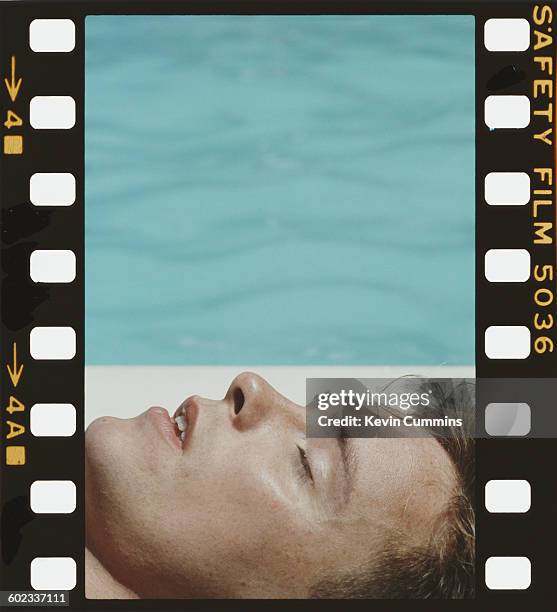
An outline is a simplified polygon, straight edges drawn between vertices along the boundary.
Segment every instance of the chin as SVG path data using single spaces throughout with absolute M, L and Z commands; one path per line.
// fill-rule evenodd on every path
M 90 424 L 85 433 L 85 517 L 87 546 L 96 554 L 105 559 L 115 558 L 117 552 L 116 548 L 122 544 L 121 539 L 125 532 L 121 527 L 128 525 L 133 519 L 129 512 L 138 506 L 132 496 L 139 487 L 133 485 L 137 479 L 136 474 L 135 457 L 131 451 L 136 444 L 132 444 L 133 438 L 131 429 L 128 421 L 106 417 L 101 417 Z
M 168 543 L 175 537 L 179 527 L 168 527 L 169 513 L 169 503 L 176 488 L 174 480 L 168 477 L 169 470 L 165 455 L 160 453 L 161 442 L 144 423 L 141 418 L 125 420 L 103 417 L 94 421 L 87 429 L 85 437 L 85 515 L 87 545 L 95 556 L 116 573 L 129 566 L 135 568 L 139 575 L 144 576 L 145 567 L 156 560 L 165 559 Z
M 140 519 L 151 511 L 154 501 L 163 494 L 166 483 L 164 478 L 166 467 L 164 460 L 156 452 L 156 443 L 143 426 L 141 420 L 101 417 L 90 424 L 85 433 L 85 488 L 87 520 L 96 529 L 98 524 L 104 525 L 107 530 L 113 530 L 108 524 L 113 521 L 123 525 Z
M 127 495 L 126 491 L 129 482 L 133 480 L 134 464 L 136 460 L 132 451 L 134 446 L 130 434 L 128 422 L 110 417 L 101 417 L 90 424 L 85 433 L 85 490 L 87 519 L 96 522 L 104 522 L 105 515 L 111 508 L 115 510 L 121 505 L 122 497 Z
M 120 472 L 127 459 L 122 456 L 130 445 L 127 434 L 125 421 L 110 417 L 101 417 L 91 423 L 85 433 L 85 451 L 86 467 L 90 476 L 95 477 L 99 471 Z

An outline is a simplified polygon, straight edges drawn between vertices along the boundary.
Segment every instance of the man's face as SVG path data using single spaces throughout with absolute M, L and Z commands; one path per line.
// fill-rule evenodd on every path
M 305 439 L 305 410 L 287 400 L 256 374 L 243 373 L 233 381 L 223 401 L 190 397 L 175 414 L 184 414 L 188 426 L 182 443 L 166 410 L 156 407 L 130 420 L 102 417 L 89 426 L 86 435 L 86 510 L 88 546 L 115 578 L 143 597 L 168 598 L 307 597 L 311 586 L 323 575 L 350 572 L 370 561 L 393 531 L 406 537 L 409 545 L 426 542 L 433 522 L 446 503 L 455 479 L 450 459 L 434 439 L 353 439 L 342 442 L 332 439 Z

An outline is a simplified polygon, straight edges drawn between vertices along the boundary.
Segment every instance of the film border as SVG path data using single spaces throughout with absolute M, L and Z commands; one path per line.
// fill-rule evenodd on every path
M 84 344 L 84 161 L 84 24 L 86 14 L 202 14 L 210 11 L 207 2 L 94 1 L 79 2 L 21 2 L 0 4 L 0 57 L 3 79 L 14 56 L 16 60 L 12 92 L 23 79 L 15 101 L 6 89 L 2 94 L 2 117 L 10 108 L 20 116 L 21 155 L 16 139 L 11 139 L 10 152 L 1 157 L 2 255 L 2 350 L 5 357 L 1 376 L 3 409 L 2 430 L 2 590 L 30 590 L 30 563 L 34 557 L 69 557 L 76 560 L 76 586 L 70 593 L 71 607 L 97 609 L 131 608 L 128 602 L 97 602 L 84 600 L 83 386 Z M 490 172 L 527 172 L 535 182 L 535 168 L 555 168 L 555 146 L 534 141 L 532 129 L 540 127 L 543 116 L 532 114 L 530 125 L 522 130 L 489 130 L 485 124 L 484 103 L 488 95 L 527 95 L 534 111 L 533 80 L 541 77 L 533 58 L 539 54 L 532 44 L 522 53 L 490 52 L 484 46 L 484 24 L 490 18 L 523 18 L 529 21 L 532 32 L 538 27 L 533 20 L 534 3 L 458 2 L 211 2 L 210 13 L 306 14 L 310 13 L 348 14 L 474 14 L 476 19 L 476 364 L 478 383 L 487 378 L 554 378 L 557 368 L 555 352 L 531 353 L 525 359 L 488 359 L 484 347 L 486 329 L 493 325 L 524 325 L 534 332 L 533 319 L 540 309 L 533 296 L 538 287 L 532 279 L 521 284 L 489 283 L 484 276 L 484 254 L 490 249 L 528 249 L 534 265 L 548 265 L 555 272 L 555 198 L 549 193 L 550 206 L 540 208 L 540 220 L 551 222 L 550 243 L 534 243 L 532 206 L 499 207 L 485 205 L 484 178 Z M 444 609 L 451 604 L 466 609 L 490 609 L 497 600 L 512 610 L 529 602 L 544 610 L 554 597 L 552 565 L 557 536 L 554 520 L 555 485 L 546 473 L 557 453 L 556 440 L 523 439 L 477 440 L 477 598 L 469 602 L 391 601 L 391 610 Z M 485 482 L 497 478 L 525 478 L 532 485 L 533 507 L 524 515 L 496 515 L 488 513 L 483 504 Z M 77 190 L 74 205 L 65 208 L 35 207 L 29 202 L 29 179 L 34 172 L 70 172 L 76 177 Z M 71 480 L 77 484 L 76 509 L 72 514 L 33 515 L 29 503 L 29 486 L 37 479 Z M 32 251 L 38 249 L 71 249 L 76 257 L 76 278 L 71 284 L 37 285 L 29 279 L 29 258 Z M 486 588 L 483 567 L 489 556 L 526 556 L 532 561 L 532 584 L 525 591 L 496 591 Z M 76 434 L 63 438 L 38 438 L 30 435 L 28 410 L 36 403 L 71 403 L 76 409 Z M 35 53 L 29 49 L 28 28 L 33 19 L 71 18 L 76 28 L 76 47 L 71 53 Z M 76 101 L 76 124 L 70 130 L 35 130 L 30 127 L 29 106 L 32 96 L 68 95 Z M 76 332 L 75 357 L 67 360 L 34 360 L 30 353 L 30 330 L 37 326 L 71 326 Z M 24 465 L 6 466 L 7 410 L 10 405 L 26 431 L 18 438 L 26 452 Z M 133 602 L 134 609 L 246 608 L 247 602 Z M 493 87 L 493 77 L 510 65 L 525 76 L 499 90 Z M 542 52 L 556 59 L 553 41 Z M 335 605 L 312 601 L 300 603 L 306 607 Z M 554 300 L 544 311 L 557 316 Z M 544 334 L 556 342 L 554 327 Z M 21 410 L 10 399 L 11 395 L 25 407 Z M 483 420 L 483 406 L 478 406 L 478 419 Z M 555 291 L 555 281 L 542 285 Z M 364 602 L 347 602 L 343 605 L 368 605 Z M 274 608 L 282 602 L 266 602 Z

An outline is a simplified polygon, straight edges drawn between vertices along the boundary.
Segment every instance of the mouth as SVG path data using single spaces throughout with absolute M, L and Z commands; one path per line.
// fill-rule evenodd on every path
M 171 420 L 174 426 L 174 430 L 175 434 L 179 439 L 181 447 L 185 448 L 191 439 L 198 410 L 198 405 L 193 397 L 187 399 L 179 406 Z
M 147 418 L 167 443 L 176 450 L 182 450 L 182 444 L 179 437 L 176 436 L 174 423 L 166 409 L 158 406 L 153 406 L 144 413 Z

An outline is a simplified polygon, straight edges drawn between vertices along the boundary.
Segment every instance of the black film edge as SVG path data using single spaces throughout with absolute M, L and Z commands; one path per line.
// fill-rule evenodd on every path
M 84 81 L 85 17 L 90 14 L 185 14 L 206 12 L 207 6 L 174 2 L 118 2 L 4 3 L 0 6 L 0 63 L 2 80 L 9 79 L 1 94 L 2 146 L 0 198 L 2 213 L 2 464 L 1 497 L 2 554 L 1 591 L 31 591 L 30 570 L 33 560 L 51 557 L 74 560 L 76 585 L 69 593 L 71 607 L 78 609 L 160 609 L 158 602 L 89 602 L 84 597 L 84 264 Z M 481 402 L 477 406 L 477 421 L 483 423 L 485 407 L 492 400 L 488 379 L 510 379 L 508 399 L 498 390 L 496 401 L 532 403 L 532 427 L 536 426 L 535 400 L 527 394 L 516 399 L 511 379 L 555 379 L 557 371 L 557 335 L 555 325 L 556 309 L 555 184 L 554 118 L 550 115 L 555 89 L 555 16 L 548 13 L 549 4 L 478 2 L 439 2 L 273 3 L 257 7 L 254 3 L 213 3 L 212 12 L 333 13 L 475 14 L 476 21 L 476 375 Z M 510 610 L 531 604 L 544 611 L 553 599 L 554 552 L 557 547 L 555 520 L 555 479 L 550 471 L 557 457 L 557 439 L 481 439 L 476 441 L 477 596 L 461 609 L 487 610 L 500 601 Z M 528 479 L 532 488 L 532 507 L 527 514 L 509 517 L 488 513 L 483 504 L 485 482 L 495 479 Z M 70 249 L 76 257 L 76 279 L 70 284 L 52 285 L 31 281 L 28 262 L 33 250 Z M 76 484 L 76 507 L 72 513 L 35 515 L 30 506 L 30 486 L 36 480 L 68 480 Z M 75 48 L 69 53 L 36 53 L 29 47 L 29 26 L 34 19 L 70 19 L 75 25 Z M 492 249 L 525 249 L 530 253 L 532 276 L 525 283 L 492 283 L 485 277 L 485 254 Z M 531 586 L 521 591 L 491 590 L 485 583 L 485 563 L 493 556 L 528 557 L 532 568 Z M 530 24 L 531 36 L 529 48 L 520 52 L 489 52 L 484 43 L 485 23 L 491 18 L 523 18 Z M 75 125 L 68 130 L 37 130 L 30 127 L 30 103 L 35 96 L 69 96 L 75 101 Z M 489 173 L 527 173 L 531 184 L 531 200 L 526 206 L 493 206 L 486 203 L 485 182 Z M 69 206 L 34 206 L 30 200 L 30 179 L 36 173 L 69 173 L 75 177 L 75 201 Z M 30 407 L 45 403 L 75 406 L 75 434 L 58 437 L 36 437 L 30 432 Z M 522 129 L 490 129 L 486 124 L 486 100 L 491 96 L 526 96 L 530 105 L 530 123 Z M 32 358 L 29 337 L 36 327 L 71 327 L 75 332 L 75 357 L 61 360 Z M 486 332 L 493 326 L 526 327 L 530 334 L 529 355 L 516 359 L 489 358 L 486 354 Z M 447 609 L 447 602 L 392 601 L 392 609 Z M 236 602 L 195 602 L 190 609 L 240 607 Z M 164 608 L 181 609 L 189 605 L 183 601 L 165 601 Z M 325 602 L 305 602 L 307 606 L 333 607 Z M 551 89 L 538 82 L 551 80 Z

